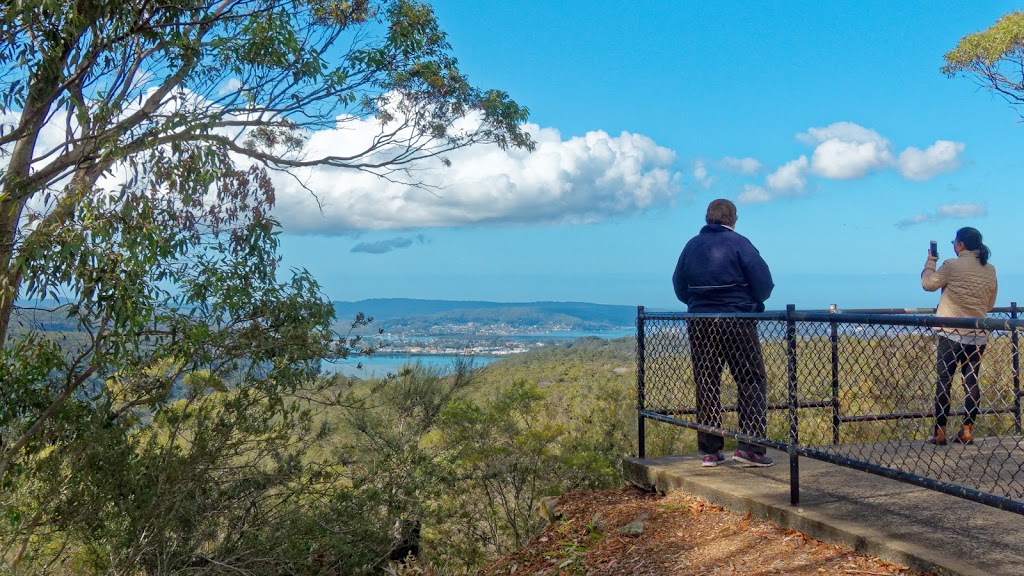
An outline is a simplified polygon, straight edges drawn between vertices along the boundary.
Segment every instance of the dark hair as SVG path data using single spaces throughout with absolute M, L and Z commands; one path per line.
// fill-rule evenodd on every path
M 715 199 L 708 206 L 705 220 L 707 224 L 719 224 L 732 227 L 735 226 L 737 219 L 736 207 L 734 203 L 725 199 Z
M 982 242 L 982 235 L 977 229 L 970 227 L 965 227 L 958 230 L 954 240 L 961 242 L 967 250 L 979 252 L 977 256 L 981 264 L 985 265 L 989 260 L 991 253 L 990 249 Z

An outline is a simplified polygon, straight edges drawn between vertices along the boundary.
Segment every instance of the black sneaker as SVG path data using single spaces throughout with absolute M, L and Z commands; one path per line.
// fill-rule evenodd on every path
M 773 466 L 774 463 L 772 459 L 763 454 L 759 454 L 747 451 L 737 450 L 732 457 L 733 460 L 754 467 L 768 467 Z

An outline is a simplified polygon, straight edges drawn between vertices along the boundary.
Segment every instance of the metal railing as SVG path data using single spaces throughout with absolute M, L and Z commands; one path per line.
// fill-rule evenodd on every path
M 637 366 L 638 456 L 646 457 L 646 420 L 663 422 L 784 451 L 789 455 L 792 504 L 799 503 L 799 456 L 813 458 L 884 476 L 1024 514 L 1024 447 L 1019 370 L 1019 333 L 1024 327 L 1015 302 L 1010 307 L 994 309 L 986 319 L 935 318 L 933 309 L 894 309 L 798 311 L 791 305 L 787 310 L 752 314 L 723 314 L 647 312 L 639 306 L 637 321 Z M 964 365 L 949 366 L 937 357 L 938 334 L 953 335 L 952 341 L 975 342 L 970 338 L 985 334 L 987 341 L 977 374 L 977 391 L 963 384 Z M 936 413 L 948 412 L 947 437 L 954 438 L 963 419 L 974 420 L 973 444 L 936 445 L 927 441 L 935 432 Z M 945 397 L 936 374 L 956 368 Z M 736 338 L 737 326 L 744 326 L 748 337 Z M 720 374 L 720 392 L 716 393 L 716 374 Z

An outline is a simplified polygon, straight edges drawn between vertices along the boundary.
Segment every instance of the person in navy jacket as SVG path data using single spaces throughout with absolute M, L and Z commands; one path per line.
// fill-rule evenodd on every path
M 686 304 L 689 313 L 761 312 L 774 287 L 769 268 L 751 242 L 734 230 L 737 219 L 736 206 L 730 200 L 716 199 L 709 204 L 705 218 L 706 224 L 685 246 L 678 260 L 673 276 L 673 286 L 677 298 Z M 692 318 L 687 323 L 696 389 L 697 417 L 700 424 L 722 428 L 720 379 L 727 364 L 738 387 L 739 428 L 742 433 L 755 438 L 765 438 L 767 422 L 766 398 L 767 378 L 755 320 L 735 318 Z M 725 438 L 717 434 L 698 432 L 698 448 L 703 453 L 702 465 L 712 467 L 725 460 L 721 452 Z M 748 442 L 739 442 L 732 459 L 751 466 L 771 466 L 774 462 L 765 455 L 765 448 Z

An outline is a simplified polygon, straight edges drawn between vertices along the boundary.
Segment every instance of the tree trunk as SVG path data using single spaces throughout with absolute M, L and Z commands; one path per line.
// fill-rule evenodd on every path
M 67 49 L 48 54 L 38 72 L 31 80 L 17 131 L 21 134 L 13 147 L 9 162 L 0 182 L 0 347 L 6 343 L 14 301 L 18 298 L 21 282 L 21 273 L 13 268 L 16 258 L 16 240 L 23 210 L 35 191 L 27 188 L 38 137 L 48 115 L 60 83 L 60 71 L 67 54 Z
M 13 268 L 15 242 L 18 226 L 25 201 L 5 201 L 0 203 L 0 346 L 6 342 L 14 302 L 17 298 L 22 275 Z

